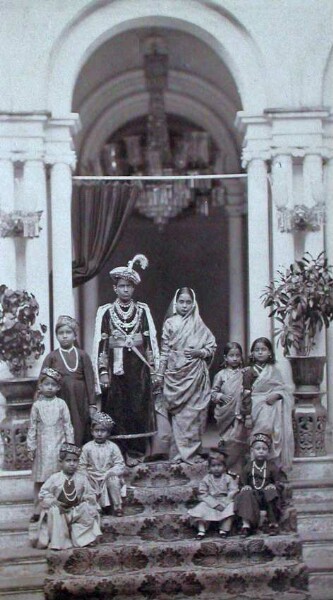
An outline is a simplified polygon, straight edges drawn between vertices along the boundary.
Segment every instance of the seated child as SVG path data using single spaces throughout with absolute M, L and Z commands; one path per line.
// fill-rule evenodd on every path
M 69 411 L 65 401 L 58 396 L 62 379 L 61 373 L 52 368 L 43 368 L 40 374 L 38 384 L 38 395 L 31 408 L 30 421 L 27 437 L 28 456 L 33 461 L 32 470 L 32 475 L 34 482 L 34 512 L 29 522 L 37 522 L 40 516 L 39 495 L 42 485 L 52 474 L 59 470 L 58 459 L 61 444 L 66 442 L 70 443 L 74 442 L 74 434 Z
M 278 523 L 279 511 L 279 507 L 283 485 L 280 480 L 282 474 L 273 461 L 267 459 L 269 453 L 271 448 L 272 441 L 270 436 L 264 433 L 254 434 L 251 446 L 252 454 L 252 460 L 245 466 L 241 475 L 240 482 L 242 487 L 234 502 L 235 514 L 242 518 L 242 522 L 241 537 L 247 537 L 258 528 L 260 520 L 260 510 L 266 510 L 270 535 L 276 535 L 279 531 Z
M 203 539 L 206 533 L 206 524 L 210 522 L 218 522 L 219 534 L 222 537 L 227 537 L 230 532 L 234 513 L 233 506 L 233 499 L 238 490 L 238 481 L 226 472 L 225 456 L 217 449 L 215 453 L 212 451 L 208 458 L 208 464 L 209 472 L 202 480 L 199 486 L 199 504 L 188 511 L 189 516 L 194 517 L 198 525 L 198 530 L 197 539 Z
M 117 445 L 108 439 L 110 435 L 114 422 L 110 416 L 97 410 L 92 417 L 91 431 L 93 440 L 85 444 L 83 447 L 80 459 L 80 470 L 86 473 L 91 486 L 95 493 L 98 502 L 101 508 L 107 513 L 110 506 L 113 505 L 113 512 L 115 516 L 123 516 L 121 490 L 123 486 L 123 481 L 122 477 L 126 469 L 124 460 L 120 450 Z
M 43 485 L 39 495 L 42 511 L 38 526 L 38 536 L 37 547 L 42 548 L 50 547 L 50 549 L 57 550 L 95 545 L 96 540 L 101 534 L 98 509 L 94 494 L 85 475 L 77 472 L 81 449 L 73 444 L 65 443 L 61 446 L 59 457 L 61 471 L 51 475 Z

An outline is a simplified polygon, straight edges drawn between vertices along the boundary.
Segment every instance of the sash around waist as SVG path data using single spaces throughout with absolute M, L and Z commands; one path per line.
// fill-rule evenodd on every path
M 134 346 L 137 347 L 143 345 L 143 336 L 140 332 L 132 335 L 130 334 L 126 335 L 126 334 L 123 335 L 119 334 L 119 337 L 109 336 L 109 346 L 111 349 L 116 348 L 130 348 Z

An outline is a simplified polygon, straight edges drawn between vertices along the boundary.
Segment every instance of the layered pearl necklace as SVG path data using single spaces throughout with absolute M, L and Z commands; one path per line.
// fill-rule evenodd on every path
M 118 314 L 124 321 L 128 321 L 133 315 L 135 310 L 135 304 L 133 300 L 131 300 L 129 304 L 123 304 L 118 300 L 116 300 L 115 305 L 115 309 Z M 125 309 L 127 310 L 122 310 Z
M 66 499 L 70 504 L 74 503 L 77 499 L 77 493 L 74 480 L 70 478 L 66 478 L 62 488 L 62 491 Z
M 67 350 L 66 350 L 60 347 L 59 350 L 61 358 L 64 364 L 64 365 L 69 372 L 76 372 L 78 367 L 79 362 L 79 358 L 77 349 L 75 346 L 71 346 L 73 347 Z M 65 353 L 69 354 L 72 350 L 74 350 L 75 358 L 75 363 L 74 367 L 70 367 L 66 361 L 65 357 Z
M 265 460 L 263 464 L 261 467 L 256 464 L 255 459 L 252 464 L 252 478 L 253 486 L 255 490 L 261 490 L 264 486 L 266 482 L 266 481 L 267 464 Z M 257 485 L 256 483 L 255 474 L 255 470 L 256 468 L 258 472 L 262 474 L 262 480 L 261 484 Z
M 123 330 L 127 331 L 134 328 L 136 331 L 139 326 L 142 310 L 138 307 L 132 320 L 128 322 L 124 321 L 123 315 L 124 311 L 123 310 L 119 311 L 119 305 L 116 301 L 110 310 L 111 316 L 111 320 L 114 324 L 118 330 L 122 331 Z M 136 307 L 133 301 L 133 311 L 131 308 L 131 317 Z M 127 320 L 129 317 L 126 310 L 125 315 Z

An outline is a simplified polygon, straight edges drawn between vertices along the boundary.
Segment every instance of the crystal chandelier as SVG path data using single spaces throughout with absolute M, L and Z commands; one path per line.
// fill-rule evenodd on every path
M 122 141 L 125 151 L 125 158 L 120 157 L 118 143 L 114 142 L 104 146 L 101 157 L 101 162 L 107 175 L 125 174 L 158 176 L 193 175 L 214 173 L 214 169 L 211 163 L 212 143 L 207 131 L 186 129 L 181 135 L 176 135 L 171 138 L 166 114 L 164 94 L 168 84 L 168 67 L 169 57 L 164 39 L 159 36 L 153 36 L 146 39 L 144 51 L 144 68 L 146 87 L 149 94 L 149 106 L 146 124 L 146 139 L 144 144 L 142 135 L 124 135 Z M 208 215 L 208 200 L 219 206 L 222 202 L 223 190 L 208 180 L 180 180 L 145 182 L 136 204 L 137 211 L 152 220 L 161 228 L 191 205 L 195 206 L 197 212 Z

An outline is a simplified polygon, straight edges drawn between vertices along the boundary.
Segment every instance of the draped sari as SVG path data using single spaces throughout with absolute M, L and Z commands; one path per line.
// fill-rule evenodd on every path
M 172 420 L 172 428 L 178 452 L 175 458 L 191 463 L 201 447 L 201 440 L 206 421 L 207 408 L 210 400 L 210 383 L 208 369 L 208 364 L 213 358 L 216 346 L 215 337 L 201 319 L 196 301 L 194 300 L 193 308 L 185 317 L 175 314 L 166 320 L 163 327 L 162 337 L 161 358 L 160 364 L 165 366 L 163 391 L 165 406 Z M 203 350 L 203 358 L 186 358 L 185 349 Z M 173 303 L 173 312 L 175 313 L 175 297 Z
M 293 397 L 284 383 L 279 370 L 275 365 L 267 364 L 263 369 L 253 385 L 252 394 L 252 411 L 253 427 L 252 434 L 260 432 L 270 434 L 273 440 L 270 458 L 279 458 L 284 468 L 291 468 L 294 451 L 294 440 L 292 426 L 292 417 Z M 268 395 L 274 392 L 280 394 L 281 398 L 272 405 L 268 405 L 266 402 Z

